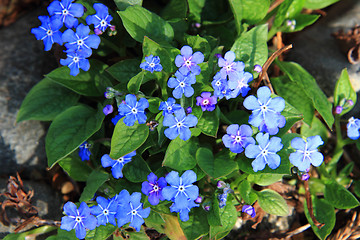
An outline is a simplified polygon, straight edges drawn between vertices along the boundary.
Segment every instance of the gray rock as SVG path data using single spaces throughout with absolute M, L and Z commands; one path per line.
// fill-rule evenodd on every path
M 27 121 L 16 124 L 16 116 L 22 102 L 26 95 L 33 86 L 42 79 L 44 74 L 47 73 L 57 65 L 51 53 L 43 51 L 43 45 L 41 41 L 37 41 L 35 37 L 31 33 L 31 28 L 40 26 L 40 22 L 37 17 L 40 15 L 46 15 L 46 8 L 45 7 L 40 10 L 36 10 L 25 15 L 13 24 L 5 28 L 0 29 L 0 116 L 0 160 L 1 162 L 0 175 L 7 175 L 14 174 L 16 171 L 23 170 L 28 172 L 35 168 L 45 170 L 47 165 L 45 153 L 44 142 L 45 130 L 41 123 L 37 121 Z
M 319 21 L 302 32 L 296 34 L 294 38 L 288 42 L 293 44 L 293 49 L 288 54 L 288 60 L 295 61 L 301 65 L 314 76 L 320 86 L 327 96 L 332 96 L 336 82 L 344 68 L 347 68 L 354 89 L 358 92 L 360 89 L 360 64 L 354 65 L 349 63 L 346 56 L 341 50 L 335 38 L 331 34 L 343 28 L 345 32 L 356 25 L 360 25 L 360 1 L 354 0 L 343 0 L 338 3 L 330 7 L 326 16 L 321 18 Z M 360 104 L 358 103 L 354 112 L 359 113 Z
M 34 195 L 31 202 L 38 210 L 38 216 L 44 219 L 51 220 L 55 220 L 60 221 L 62 216 L 62 208 L 61 210 L 62 202 L 61 197 L 47 184 L 42 182 L 24 181 L 24 185 L 25 191 L 34 190 Z M 8 233 L 13 231 L 16 227 L 15 225 L 5 226 L 0 223 L 0 238 L 2 238 L 8 234 Z M 14 209 L 7 208 L 8 218 L 18 218 L 20 217 Z M 6 187 L 7 179 L 0 179 L 0 193 L 7 191 Z M 1 196 L 0 200 L 1 202 L 5 199 Z

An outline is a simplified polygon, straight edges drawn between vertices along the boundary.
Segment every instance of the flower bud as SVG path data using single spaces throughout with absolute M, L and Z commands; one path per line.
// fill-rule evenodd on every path
M 253 207 L 250 205 L 244 205 L 242 208 L 242 212 L 249 214 L 253 219 L 256 215 L 256 213 L 254 207 Z
M 195 199 L 195 203 L 201 204 L 200 203 L 202 202 L 202 198 L 203 197 L 199 196 Z
M 257 64 L 257 65 L 254 66 L 254 71 L 260 73 L 262 71 L 262 67 L 261 66 Z
M 302 175 L 301 178 L 302 181 L 307 181 L 310 177 L 311 176 L 307 173 L 306 173 Z
M 211 210 L 210 209 L 210 207 L 211 206 L 208 205 L 204 206 L 204 210 L 207 211 Z
M 223 188 L 226 187 L 226 183 L 223 181 L 218 181 L 217 184 L 218 189 L 219 188 Z
M 336 106 L 335 111 L 336 114 L 341 114 L 342 110 L 343 112 L 343 107 L 341 106 Z
M 99 36 L 100 35 L 103 33 L 100 29 L 96 28 L 95 27 L 94 32 L 95 34 Z
M 347 99 L 347 104 L 350 106 L 354 105 L 354 103 L 350 98 L 348 101 Z
M 192 108 L 190 107 L 189 106 L 186 110 L 187 115 L 188 114 L 191 114 L 192 112 Z
M 112 113 L 113 111 L 113 106 L 111 105 L 106 105 L 103 109 L 103 113 L 106 115 L 108 115 Z

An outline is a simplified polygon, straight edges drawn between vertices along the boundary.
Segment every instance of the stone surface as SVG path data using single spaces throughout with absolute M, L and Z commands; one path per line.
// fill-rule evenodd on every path
M 56 67 L 56 63 L 51 53 L 43 51 L 43 45 L 41 41 L 37 41 L 35 37 L 30 33 L 31 28 L 40 26 L 40 22 L 37 17 L 46 14 L 46 8 L 40 7 L 41 11 L 37 10 L 30 12 L 11 25 L 0 29 L 0 116 L 0 163 L 1 161 L 0 175 L 6 176 L 13 174 L 17 171 L 25 171 L 28 173 L 35 168 L 45 170 L 47 165 L 44 144 L 45 130 L 41 123 L 36 121 L 26 121 L 16 124 L 16 116 L 23 100 L 32 87 L 34 85 L 42 79 L 44 74 Z
M 57 193 L 47 184 L 43 182 L 28 181 L 24 181 L 24 185 L 25 191 L 34 190 L 34 195 L 31 201 L 32 204 L 37 207 L 39 213 L 38 216 L 44 219 L 60 221 L 62 216 L 62 201 L 61 196 Z M 1 239 L 16 228 L 14 225 L 6 226 L 0 223 L 0 239 Z M 7 179 L 0 178 L 0 193 L 7 191 L 6 187 L 7 183 Z M 8 218 L 18 218 L 17 212 L 12 209 L 7 208 Z M 4 201 L 4 197 L 0 197 L 0 202 Z

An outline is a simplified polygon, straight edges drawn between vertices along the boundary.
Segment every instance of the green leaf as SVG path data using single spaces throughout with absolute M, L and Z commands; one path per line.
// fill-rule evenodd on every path
M 209 211 L 207 212 L 207 216 L 208 224 L 211 226 L 218 226 L 222 225 L 221 222 L 220 213 L 219 202 L 215 194 L 214 197 L 212 199 L 212 204 Z
M 188 0 L 189 10 L 191 18 L 195 19 L 193 20 L 200 23 L 201 21 L 201 14 L 205 5 L 206 1 L 207 0 Z
M 66 66 L 61 67 L 54 70 L 46 75 L 47 78 L 57 83 L 66 87 L 79 94 L 86 96 L 102 96 L 104 93 L 107 87 L 111 85 L 111 83 L 104 71 L 108 66 L 100 61 L 94 59 L 89 61 L 91 66 L 89 71 L 82 71 L 76 76 L 70 76 L 70 69 Z
M 81 160 L 79 156 L 74 156 L 76 153 L 69 155 L 58 162 L 61 167 L 62 167 L 64 171 L 66 171 L 69 176 L 76 181 L 81 181 L 86 182 L 92 170 L 87 164 L 86 162 Z
M 228 203 L 224 208 L 220 209 L 220 216 L 222 225 L 220 226 L 210 226 L 210 231 L 209 235 L 211 239 L 217 240 L 221 239 L 227 235 L 235 225 L 237 218 L 237 211 L 233 204 L 230 204 L 231 200 L 230 202 L 228 198 L 229 205 Z
M 304 8 L 315 10 L 316 9 L 321 9 L 331 5 L 339 1 L 340 0 L 305 0 Z
M 122 83 L 128 83 L 130 79 L 138 73 L 140 69 L 139 67 L 140 63 L 140 60 L 136 59 L 127 59 L 118 62 L 106 69 L 107 72 L 119 82 Z
M 342 116 L 343 115 L 351 110 L 354 106 L 356 102 L 357 98 L 357 97 L 356 93 L 351 84 L 348 73 L 346 68 L 342 71 L 341 75 L 336 84 L 334 92 L 334 106 L 343 105 L 342 103 L 345 99 L 348 100 L 352 100 L 354 104 L 354 105 L 344 108 L 340 115 Z
M 166 166 L 174 169 L 178 171 L 191 169 L 195 167 L 196 163 L 196 158 L 195 160 L 196 153 L 198 146 L 198 142 L 197 138 L 190 138 L 189 140 L 185 141 L 181 140 L 178 136 L 175 140 L 172 140 L 167 149 L 163 163 L 163 166 Z
M 137 122 L 132 126 L 126 126 L 123 122 L 123 120 L 119 120 L 115 127 L 113 135 L 111 141 L 111 146 L 110 157 L 113 159 L 117 159 L 139 148 L 146 140 L 149 134 L 149 128 L 144 124 L 138 124 Z
M 87 201 L 91 200 L 94 196 L 96 192 L 109 178 L 109 174 L 103 171 L 95 170 L 93 170 L 88 179 L 86 183 L 86 185 L 81 196 L 79 200 L 80 202 Z
M 267 213 L 279 216 L 285 216 L 289 214 L 289 210 L 288 205 L 287 205 L 285 200 L 281 197 L 281 195 L 274 191 L 270 189 L 265 189 L 257 193 L 259 206 Z
M 330 204 L 336 208 L 341 209 L 347 209 L 354 208 L 358 206 L 359 206 L 359 202 L 353 194 L 344 187 L 333 180 L 332 182 L 325 184 L 325 191 L 324 196 L 325 194 L 325 200 L 327 200 Z
M 249 181 L 261 186 L 268 186 L 272 184 L 281 180 L 284 175 L 282 174 L 277 174 L 261 173 L 263 174 L 259 174 L 253 175 L 255 174 L 250 174 L 247 179 Z
M 307 137 L 318 135 L 320 135 L 320 136 L 325 143 L 326 143 L 329 135 L 328 131 L 326 127 L 318 118 L 314 117 L 312 122 L 310 126 L 304 124 L 301 126 L 301 130 L 300 132 L 302 136 Z
M 147 72 L 146 71 L 142 71 L 136 75 L 130 79 L 130 80 L 127 85 L 128 91 L 133 94 L 137 94 L 139 91 L 140 87 L 142 83 L 146 82 L 147 78 L 146 76 Z
M 235 41 L 231 49 L 236 55 L 238 59 L 244 62 L 246 67 L 251 72 L 255 64 L 263 65 L 268 57 L 267 37 L 268 33 L 268 27 L 265 23 L 265 25 L 260 25 L 253 28 L 251 30 L 244 33 L 237 39 Z
M 239 191 L 241 196 L 245 202 L 246 203 L 251 205 L 257 200 L 257 196 L 252 187 L 250 183 L 250 182 L 245 179 L 239 184 L 238 189 Z
M 290 80 L 290 78 L 286 76 L 282 76 L 271 79 L 271 82 L 278 95 L 282 97 L 287 102 L 290 104 L 303 114 L 304 122 L 311 125 L 312 121 L 314 117 L 314 111 L 315 111 L 313 102 L 311 98 L 307 96 L 304 90 L 299 86 L 297 82 Z
M 197 128 L 201 129 L 202 132 L 207 135 L 213 137 L 217 138 L 217 134 L 219 127 L 219 119 L 220 111 L 218 107 L 213 111 L 204 111 L 201 117 L 198 121 Z
M 149 11 L 142 7 L 137 5 L 133 5 L 126 8 L 126 10 L 118 12 L 123 22 L 123 24 L 128 33 L 138 42 L 143 42 L 145 36 L 146 36 L 158 42 L 168 41 L 166 42 L 171 42 L 174 36 L 174 32 L 170 24 L 160 17 L 154 13 Z
M 318 18 L 319 20 L 320 15 L 312 15 L 304 14 L 300 14 L 296 16 L 295 15 L 294 19 L 296 23 L 295 28 L 293 30 L 287 26 L 285 26 L 283 32 L 295 32 L 303 30 L 306 27 L 311 25 L 317 21 Z
M 193 208 L 189 214 L 189 220 L 185 222 L 181 221 L 180 220 L 180 225 L 187 239 L 197 239 L 202 236 L 207 234 L 209 231 L 209 226 L 207 222 L 207 215 L 204 209 L 200 207 L 196 207 L 198 208 Z
M 135 231 L 131 232 L 127 232 L 128 236 L 129 234 L 129 239 L 136 240 L 150 240 L 150 239 L 149 235 L 148 237 L 145 231 L 143 230 L 144 231 L 136 232 L 137 231 L 133 232 Z
M 42 226 L 29 231 L 18 233 L 11 233 L 6 235 L 3 239 L 4 240 L 22 240 L 30 238 L 41 238 L 37 236 L 56 230 L 55 229 L 57 228 L 53 226 Z
M 29 120 L 52 121 L 56 116 L 68 108 L 75 105 L 78 101 L 80 97 L 79 95 L 66 88 L 59 85 L 46 78 L 45 78 L 34 86 L 26 96 L 24 100 L 21 105 L 20 109 L 17 116 L 17 122 Z
M 149 105 L 149 111 L 156 114 L 157 113 L 159 113 L 160 109 L 159 111 L 160 104 L 162 101 L 161 99 L 156 97 L 153 97 L 148 99 Z
M 205 57 L 206 60 L 211 51 L 210 45 L 208 41 L 204 38 L 203 38 L 198 35 L 194 36 L 190 35 L 185 35 L 185 44 L 190 46 L 193 50 L 193 52 L 199 51 L 203 53 Z
M 132 161 L 124 166 L 124 170 L 123 171 L 126 178 L 130 181 L 135 183 L 140 182 L 146 181 L 147 180 L 147 176 L 151 173 L 151 171 L 148 165 L 141 156 L 135 155 L 132 159 Z
M 285 135 L 289 130 L 291 128 L 292 128 L 295 123 L 303 119 L 303 115 L 300 112 L 287 102 L 285 100 L 285 108 L 281 113 L 285 118 L 286 119 L 286 123 L 284 127 L 279 129 L 279 131 L 276 135 L 277 137 L 281 137 Z
M 188 9 L 187 1 L 185 0 L 171 0 L 165 7 L 162 11 L 161 14 L 162 17 L 167 20 L 176 18 L 180 18 L 182 19 L 186 18 L 187 13 Z
M 359 197 L 360 197 L 360 180 L 355 180 L 357 181 L 354 181 L 353 187 L 354 185 L 353 189 L 355 194 Z
M 326 224 L 321 228 L 319 229 L 313 222 L 310 216 L 308 209 L 306 199 L 304 202 L 304 210 L 306 217 L 312 228 L 314 232 L 321 240 L 325 240 L 327 237 L 331 232 L 335 225 L 336 217 L 334 209 L 327 201 L 323 199 L 319 199 L 315 197 L 312 197 L 312 202 L 313 210 L 315 218 L 318 222 Z
M 320 114 L 323 117 L 329 128 L 331 128 L 334 122 L 334 118 L 332 114 L 332 104 L 328 101 L 326 96 L 323 92 L 319 87 L 314 78 L 302 67 L 298 64 L 294 62 L 284 62 L 276 61 L 277 65 L 279 66 L 281 70 L 287 74 L 291 80 L 298 83 L 300 89 L 302 89 L 306 93 L 307 97 L 311 99 L 315 108 Z
M 143 45 L 143 52 L 144 56 L 154 55 L 155 56 L 159 56 L 161 64 L 163 67 L 163 71 L 167 72 L 165 73 L 170 73 L 175 72 L 177 68 L 174 62 L 175 56 L 181 53 L 180 52 L 179 50 L 175 48 L 166 46 L 163 46 L 149 38 L 149 37 L 145 36 L 144 38 Z
M 235 19 L 236 29 L 237 27 L 237 32 L 239 35 L 242 31 L 242 24 L 243 14 L 243 9 L 242 0 L 229 0 L 229 4 L 233 13 Z
M 306 0 L 285 0 L 280 6 L 277 12 L 274 22 L 274 26 L 277 27 L 281 26 L 286 19 L 292 20 L 296 15 L 300 13 L 304 5 L 305 1 Z
M 115 4 L 116 4 L 118 9 L 121 10 L 125 10 L 126 8 L 130 6 L 137 5 L 141 6 L 143 1 L 144 0 L 114 0 Z
M 215 179 L 225 176 L 238 169 L 236 162 L 235 162 L 233 157 L 231 157 L 230 151 L 226 150 L 224 150 L 219 153 L 214 157 L 212 151 L 206 148 L 199 148 L 196 153 L 196 159 L 198 164 L 203 171 L 210 176 Z
M 251 25 L 259 22 L 264 19 L 270 6 L 270 0 L 259 0 L 255 1 L 251 0 L 229 0 L 230 5 L 234 14 L 236 22 L 240 22 L 241 20 Z
M 105 116 L 102 111 L 102 106 L 98 107 L 98 112 L 88 106 L 80 105 L 69 108 L 57 116 L 51 124 L 45 139 L 46 152 L 48 160 L 48 164 L 51 169 L 54 165 L 59 161 L 74 151 L 85 141 L 100 129 L 102 123 Z
M 112 235 L 117 228 L 118 227 L 111 224 L 107 224 L 106 226 L 101 225 L 97 227 L 93 230 L 92 230 L 87 233 L 87 238 L 86 236 L 85 240 L 105 240 Z M 89 238 L 91 232 L 94 232 L 94 236 L 90 237 Z

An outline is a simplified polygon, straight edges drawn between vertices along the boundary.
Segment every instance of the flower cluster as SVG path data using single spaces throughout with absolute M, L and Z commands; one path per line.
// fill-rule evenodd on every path
M 220 208 L 222 208 L 226 206 L 227 198 L 229 193 L 233 193 L 233 191 L 230 187 L 230 185 L 222 181 L 218 181 L 217 186 L 218 188 L 222 190 L 222 193 L 218 195 L 219 205 Z
M 244 63 L 240 61 L 235 61 L 236 56 L 234 52 L 228 51 L 224 57 L 219 57 L 218 62 L 218 66 L 221 68 L 219 72 L 215 74 L 214 79 L 213 77 L 212 85 L 214 89 L 214 95 L 220 99 L 224 97 L 227 99 L 234 98 L 238 97 L 241 93 L 242 98 L 246 96 L 250 89 L 248 83 L 253 80 L 253 74 L 244 71 L 245 67 Z
M 50 16 L 39 16 L 39 20 L 41 21 L 41 26 L 37 28 L 33 28 L 31 31 L 38 40 L 43 40 L 45 47 L 45 51 L 49 51 L 54 43 L 57 43 L 61 45 L 65 43 L 67 58 L 60 60 L 60 64 L 70 68 L 70 74 L 74 76 L 78 75 L 81 69 L 85 71 L 89 71 L 90 65 L 88 58 L 92 55 L 92 49 L 97 49 L 100 43 L 100 37 L 95 34 L 90 34 L 90 27 L 83 24 L 79 24 L 78 18 L 81 18 L 84 14 L 84 7 L 79 3 L 73 3 L 74 0 L 63 0 L 59 1 L 55 0 L 47 8 Z M 108 13 L 108 8 L 104 5 L 100 3 L 95 3 L 93 6 L 97 13 L 89 16 L 85 19 L 88 25 L 94 24 L 96 33 L 105 31 L 107 27 L 113 27 L 109 22 L 113 19 Z M 62 33 L 60 30 L 64 25 L 67 29 Z M 72 28 L 76 28 L 75 32 Z

